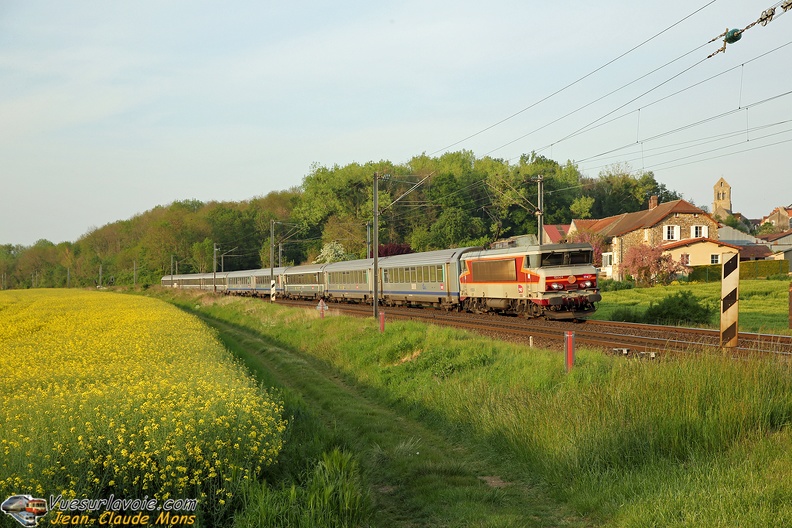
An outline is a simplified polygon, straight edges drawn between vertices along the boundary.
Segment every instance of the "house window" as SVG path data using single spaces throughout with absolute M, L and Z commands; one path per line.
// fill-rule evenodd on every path
M 668 225 L 664 227 L 664 241 L 679 240 L 680 238 L 680 226 L 674 225 Z
M 720 254 L 711 254 L 710 261 L 711 264 L 720 264 Z
M 690 264 L 690 254 L 686 254 L 682 253 L 680 257 L 680 263 L 685 266 L 689 266 Z
M 708 238 L 708 226 L 700 225 L 691 226 L 691 238 Z
M 602 266 L 603 268 L 610 267 L 613 265 L 613 253 L 611 252 L 609 253 L 603 253 L 602 256 Z

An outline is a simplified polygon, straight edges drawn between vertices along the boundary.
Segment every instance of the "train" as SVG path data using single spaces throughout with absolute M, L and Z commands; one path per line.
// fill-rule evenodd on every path
M 494 313 L 534 318 L 581 320 L 594 313 L 601 298 L 597 280 L 597 270 L 593 265 L 593 248 L 588 244 L 568 243 L 489 249 L 478 247 L 465 247 L 382 257 L 377 258 L 377 302 L 383 306 L 410 306 L 479 313 Z M 325 264 L 313 264 L 229 272 L 167 275 L 161 278 L 162 287 L 212 290 L 226 294 L 276 298 L 373 304 L 374 300 L 374 259 L 370 258 Z

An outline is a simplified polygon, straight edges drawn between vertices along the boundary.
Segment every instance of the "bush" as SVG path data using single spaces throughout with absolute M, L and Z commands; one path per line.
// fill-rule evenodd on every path
M 635 286 L 634 282 L 630 281 L 616 281 L 612 279 L 605 279 L 598 282 L 601 291 L 616 291 L 628 289 L 633 289 Z
M 653 324 L 669 324 L 678 325 L 682 324 L 699 325 L 706 325 L 710 323 L 717 310 L 713 303 L 697 297 L 689 290 L 683 290 L 665 297 L 657 303 L 651 302 L 644 315 L 645 322 Z

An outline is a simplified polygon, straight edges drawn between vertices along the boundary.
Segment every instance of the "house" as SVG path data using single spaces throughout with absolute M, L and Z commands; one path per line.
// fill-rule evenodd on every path
M 781 260 L 783 259 L 792 261 L 792 229 L 791 229 L 784 232 L 762 235 L 759 238 L 765 241 L 769 244 L 770 248 L 773 253 L 772 258 L 777 260 Z
M 740 253 L 742 258 L 741 247 L 709 238 L 693 238 L 672 242 L 662 245 L 665 254 L 670 254 L 674 261 L 680 262 L 686 266 L 696 266 L 716 264 L 721 263 L 721 257 L 723 253 Z M 766 246 L 762 246 L 769 256 L 770 252 Z
M 761 225 L 769 223 L 778 228 L 785 230 L 792 229 L 792 203 L 788 207 L 777 207 L 767 216 L 762 218 Z
M 792 244 L 792 229 L 779 233 L 773 233 L 769 234 L 761 235 L 757 237 L 766 243 L 773 245 L 788 245 Z
M 649 209 L 632 213 L 627 213 L 599 220 L 573 220 L 568 235 L 578 231 L 590 231 L 603 236 L 606 242 L 602 257 L 602 270 L 607 276 L 622 280 L 625 273 L 619 269 L 629 248 L 643 244 L 652 246 L 659 245 L 663 246 L 686 240 L 695 241 L 684 250 L 689 257 L 689 265 L 720 263 L 720 255 L 723 251 L 710 252 L 718 245 L 718 222 L 708 213 L 684 200 L 677 200 L 659 204 L 656 195 L 650 198 Z M 693 245 L 703 244 L 700 250 Z M 679 249 L 680 256 L 683 250 Z
M 784 246 L 780 246 L 774 249 L 774 252 L 772 258 L 776 260 L 787 260 L 792 263 L 792 249 L 792 245 L 788 245 Z M 791 268 L 792 270 L 792 265 L 790 263 Z
M 555 225 L 543 225 L 543 243 L 550 243 L 554 244 L 561 243 L 565 240 L 570 227 L 570 225 L 557 224 Z

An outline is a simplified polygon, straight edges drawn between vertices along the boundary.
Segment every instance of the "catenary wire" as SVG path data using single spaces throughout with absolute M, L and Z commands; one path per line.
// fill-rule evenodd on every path
M 446 150 L 479 135 L 500 125 L 546 101 L 574 86 L 591 76 L 607 67 L 660 36 L 704 9 L 716 2 L 718 0 L 712 0 L 676 22 L 620 55 L 572 82 L 526 107 L 495 123 L 475 133 L 430 153 L 430 156 Z

